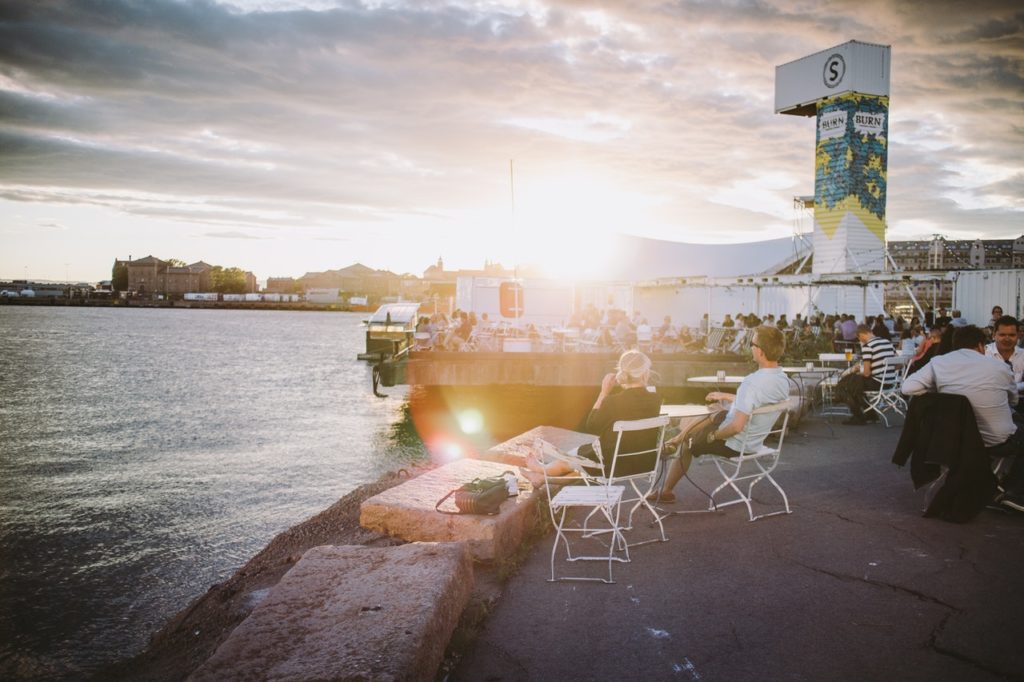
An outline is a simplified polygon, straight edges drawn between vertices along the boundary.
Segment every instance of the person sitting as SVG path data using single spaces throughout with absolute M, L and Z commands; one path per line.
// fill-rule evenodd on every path
M 837 385 L 837 396 L 842 398 L 851 411 L 851 417 L 842 423 L 849 425 L 864 425 L 868 420 L 877 421 L 877 415 L 871 412 L 869 416 L 865 414 L 866 403 L 864 395 L 865 391 L 878 390 L 882 384 L 893 379 L 896 369 L 892 367 L 887 368 L 883 360 L 897 355 L 891 341 L 875 335 L 867 325 L 858 325 L 857 336 L 861 344 L 861 359 L 860 372 L 855 371 L 843 377 Z
M 913 356 L 916 352 L 916 345 L 912 331 L 908 328 L 905 328 L 900 334 L 900 355 Z
M 651 360 L 639 350 L 628 350 L 621 355 L 616 372 L 609 373 L 603 378 L 599 394 L 587 418 L 586 431 L 599 437 L 594 444 L 588 443 L 576 448 L 575 455 L 595 462 L 593 468 L 586 467 L 587 472 L 594 475 L 607 475 L 611 473 L 612 460 L 619 435 L 611 428 L 616 421 L 645 419 L 659 416 L 663 399 L 658 393 L 648 389 L 651 373 Z M 531 476 L 530 472 L 545 473 L 549 476 L 564 476 L 574 471 L 569 464 L 560 459 L 544 462 L 539 459 L 536 451 L 527 456 L 525 476 L 535 484 L 544 483 L 542 478 Z M 650 430 L 622 434 L 622 451 L 629 452 L 651 448 L 656 445 L 656 434 Z M 650 471 L 655 465 L 656 453 L 652 452 L 649 457 L 629 458 L 625 465 L 621 464 L 615 470 L 615 475 L 626 475 Z
M 731 316 L 731 315 L 727 313 L 724 319 L 720 325 L 724 328 L 730 328 L 730 329 L 735 327 L 735 322 Z
M 1006 363 L 1013 373 L 1018 392 L 1024 391 L 1024 349 L 1018 348 L 1017 344 L 1018 336 L 1018 324 L 1016 318 L 1009 316 L 1002 316 L 994 322 L 993 342 L 985 346 L 985 354 Z M 1018 411 L 1023 407 L 1018 404 Z
M 667 471 L 662 489 L 654 496 L 657 501 L 668 503 L 675 502 L 674 487 L 686 473 L 695 455 L 712 454 L 730 457 L 738 456 L 741 450 L 750 451 L 760 447 L 775 421 L 778 414 L 753 414 L 755 409 L 789 399 L 790 383 L 778 363 L 785 350 L 785 340 L 781 331 L 774 327 L 760 326 L 755 329 L 751 350 L 759 369 L 743 379 L 735 395 L 721 392 L 710 392 L 705 399 L 709 401 L 729 401 L 729 411 L 721 411 L 714 417 L 706 436 L 692 439 L 693 430 L 688 430 L 666 441 L 666 449 L 673 450 L 682 444 L 680 456 L 673 460 Z
M 932 359 L 927 365 L 904 380 L 901 390 L 908 395 L 919 395 L 929 392 L 964 395 L 971 404 L 987 454 L 992 458 L 1014 456 L 1014 461 L 1003 481 L 1005 492 L 998 501 L 1004 508 L 1024 513 L 1024 429 L 1018 427 L 1013 418 L 1011 407 L 1018 403 L 1018 389 L 1010 368 L 1004 361 L 985 355 L 983 331 L 973 325 L 955 329 L 952 351 Z

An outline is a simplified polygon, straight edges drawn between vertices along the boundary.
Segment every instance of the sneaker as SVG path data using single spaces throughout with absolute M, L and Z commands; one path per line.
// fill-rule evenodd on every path
M 1024 512 L 1024 495 L 1012 493 L 1006 493 L 1000 501 L 1000 505 L 1020 512 Z
M 842 424 L 847 425 L 866 425 L 867 421 L 862 418 L 852 417 L 843 421 Z

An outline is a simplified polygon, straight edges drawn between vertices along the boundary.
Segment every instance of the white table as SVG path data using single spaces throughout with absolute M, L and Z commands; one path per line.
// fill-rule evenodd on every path
M 845 353 L 820 353 L 818 357 L 821 362 L 851 362 L 859 357 L 855 354 L 851 354 L 849 359 Z
M 706 416 L 712 412 L 711 406 L 707 404 L 663 404 L 661 408 L 661 414 L 668 416 L 673 419 L 691 417 Z
M 720 386 L 733 385 L 739 385 L 746 376 L 728 375 L 721 380 L 716 376 L 705 376 L 691 377 L 686 380 L 690 383 L 701 384 L 712 384 Z

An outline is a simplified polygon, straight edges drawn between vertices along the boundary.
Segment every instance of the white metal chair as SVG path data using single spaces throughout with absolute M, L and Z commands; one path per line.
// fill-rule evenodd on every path
M 656 541 L 667 541 L 661 517 L 647 498 L 653 490 L 660 474 L 660 455 L 664 440 L 664 432 L 670 417 L 660 416 L 641 420 L 619 420 L 611 426 L 616 435 L 616 447 L 606 474 L 599 442 L 593 444 L 599 458 L 597 462 L 571 454 L 548 450 L 545 454 L 563 461 L 579 473 L 579 478 L 571 479 L 584 484 L 564 487 L 550 499 L 549 507 L 556 534 L 551 556 L 551 580 L 600 580 L 612 583 L 612 562 L 617 561 L 630 561 L 629 547 Z M 608 561 L 609 580 L 574 576 L 556 578 L 555 562 L 559 544 L 564 545 L 568 561 L 593 560 Z M 642 507 L 647 508 L 659 529 L 659 537 L 630 544 L 623 533 L 632 529 L 634 513 Z M 573 556 L 568 536 L 572 532 L 590 541 L 608 535 L 606 555 Z M 623 435 L 643 431 L 655 431 L 654 446 L 628 451 L 623 448 Z M 573 525 L 570 512 L 574 509 L 588 510 L 583 520 Z M 621 519 L 621 506 L 632 502 L 625 525 Z M 644 462 L 636 473 L 620 473 L 635 468 L 625 463 L 637 461 Z M 545 481 L 550 488 L 552 480 L 545 471 Z M 556 482 L 566 482 L 566 478 L 559 478 Z M 592 523 L 595 519 L 602 525 L 596 526 Z M 592 473 L 597 468 L 601 473 Z
M 878 389 L 864 392 L 867 403 L 866 410 L 874 411 L 881 417 L 886 428 L 890 426 L 886 412 L 892 411 L 904 417 L 907 410 L 907 404 L 900 391 L 903 379 L 908 368 L 909 357 L 897 355 L 883 359 L 883 376 Z
M 784 491 L 772 475 L 779 461 L 787 428 L 791 404 L 788 400 L 755 409 L 752 415 L 783 413 L 780 426 L 778 418 L 765 438 L 777 437 L 777 445 L 771 446 L 763 444 L 755 450 L 748 452 L 744 449 L 736 457 L 726 457 L 712 454 L 700 455 L 695 458 L 698 463 L 713 462 L 723 478 L 723 483 L 710 493 L 709 510 L 716 510 L 723 507 L 741 503 L 746 505 L 750 522 L 768 516 L 791 513 L 787 497 Z M 780 493 L 785 509 L 777 511 L 755 515 L 751 503 L 754 486 L 762 480 L 767 480 Z M 735 493 L 736 497 L 723 502 L 716 502 L 716 495 L 729 488 Z M 740 483 L 746 484 L 741 488 Z
M 650 513 L 659 529 L 659 537 L 635 542 L 627 542 L 628 546 L 635 546 L 658 541 L 667 541 L 662 521 L 662 517 L 647 498 L 653 493 L 661 473 L 661 453 L 664 442 L 664 432 L 671 419 L 666 415 L 638 420 L 621 420 L 614 423 L 612 428 L 616 435 L 616 445 L 608 475 L 584 476 L 599 485 L 611 485 L 628 484 L 622 503 L 631 504 L 623 531 L 633 530 L 633 519 L 636 512 L 643 508 Z M 643 431 L 656 431 L 657 439 L 651 439 L 655 446 L 636 450 L 623 450 L 623 434 L 642 432 Z M 644 464 L 637 473 L 623 474 L 624 466 L 632 462 L 641 462 L 653 459 L 653 464 L 649 470 Z
M 555 495 L 550 496 L 548 505 L 552 524 L 556 532 L 550 557 L 551 571 L 549 582 L 578 580 L 614 583 L 612 568 L 614 562 L 630 562 L 627 544 L 623 538 L 620 523 L 621 503 L 626 487 L 621 485 L 564 485 Z M 560 544 L 565 547 L 566 561 L 606 561 L 608 565 L 608 578 L 574 575 L 556 576 L 555 564 Z M 601 554 L 574 554 L 569 538 L 573 533 L 582 538 L 593 539 L 602 532 L 610 533 L 611 537 Z M 584 466 L 593 466 L 594 462 L 572 454 L 555 451 L 546 453 L 568 464 L 582 474 Z M 550 477 L 545 470 L 544 479 L 549 496 L 553 485 L 581 482 L 579 477 Z M 589 523 L 599 513 L 606 526 L 597 529 Z M 573 521 L 572 513 L 575 509 L 586 513 L 584 522 Z

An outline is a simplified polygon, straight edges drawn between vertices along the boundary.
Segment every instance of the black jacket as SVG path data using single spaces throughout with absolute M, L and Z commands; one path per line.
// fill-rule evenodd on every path
M 591 411 L 586 422 L 586 431 L 599 436 L 604 464 L 604 475 L 609 474 L 618 436 L 611 428 L 615 422 L 621 420 L 632 420 L 656 417 L 660 414 L 662 399 L 658 393 L 649 391 L 645 388 L 630 388 L 610 395 L 605 399 L 600 409 Z M 657 432 L 652 430 L 623 433 L 622 452 L 632 452 L 654 448 L 657 443 Z M 653 452 L 641 457 L 629 458 L 618 463 L 615 472 L 616 476 L 640 473 L 653 470 L 658 454 Z M 580 448 L 578 452 L 581 456 L 596 460 L 596 454 L 588 444 Z
M 930 393 L 914 397 L 911 401 L 905 422 L 892 461 L 902 467 L 911 458 L 911 476 L 916 490 L 940 477 L 942 467 L 948 468 L 946 479 L 931 501 L 925 513 L 926 517 L 936 516 L 948 521 L 965 522 L 970 520 L 993 499 L 997 483 L 969 400 L 963 395 Z

